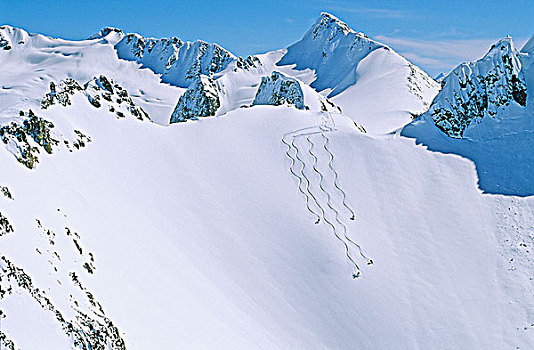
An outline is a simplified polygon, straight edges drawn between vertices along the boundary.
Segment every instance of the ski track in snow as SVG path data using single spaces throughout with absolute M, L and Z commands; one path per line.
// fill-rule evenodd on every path
M 361 246 L 349 237 L 347 227 L 340 218 L 340 210 L 337 209 L 332 199 L 333 196 L 324 185 L 325 177 L 318 167 L 320 148 L 316 147 L 311 138 L 316 135 L 320 135 L 324 139 L 323 148 L 329 157 L 328 162 L 328 167 L 333 175 L 333 186 L 339 193 L 343 207 L 350 213 L 350 220 L 355 220 L 355 215 L 354 210 L 346 203 L 346 194 L 339 184 L 339 176 L 333 165 L 334 155 L 328 147 L 329 140 L 325 133 L 337 131 L 334 120 L 329 112 L 325 112 L 323 116 L 328 115 L 327 119 L 324 118 L 320 126 L 304 128 L 287 133 L 282 137 L 281 141 L 287 148 L 286 154 L 289 158 L 291 162 L 289 170 L 293 177 L 297 178 L 299 191 L 305 197 L 306 205 L 308 211 L 317 218 L 314 224 L 319 224 L 322 219 L 331 229 L 334 235 L 343 245 L 346 257 L 355 268 L 352 278 L 359 278 L 362 274 L 361 270 L 352 255 L 349 245 L 353 245 L 358 250 L 359 254 L 365 261 L 369 265 L 373 264 L 373 260 L 366 256 L 363 252 Z M 306 176 L 306 160 L 299 156 L 299 149 L 295 141 L 300 138 L 305 138 L 309 146 L 306 150 L 312 159 L 312 163 L 311 168 L 318 177 L 317 188 L 326 196 L 326 206 L 321 204 L 317 195 L 312 192 L 310 177 Z M 312 199 L 320 214 L 311 207 L 310 203 Z M 299 171 L 295 172 L 294 167 L 297 162 L 301 164 Z M 327 218 L 327 213 L 332 213 L 335 223 Z M 292 148 L 295 150 L 293 158 L 291 152 Z M 291 142 L 285 140 L 291 136 Z M 306 184 L 303 189 L 304 182 Z
M 351 215 L 350 220 L 355 220 L 355 214 L 353 210 L 346 204 L 346 195 L 344 191 L 339 187 L 338 183 L 338 175 L 337 171 L 333 168 L 333 161 L 334 157 L 332 152 L 326 146 L 329 140 L 324 134 L 321 134 L 325 141 L 323 147 L 329 155 L 329 161 L 328 165 L 334 175 L 334 187 L 341 193 L 343 206 L 347 208 L 351 212 L 352 216 Z M 355 242 L 348 236 L 346 227 L 339 219 L 338 211 L 332 208 L 336 213 L 336 220 L 339 222 L 343 229 L 343 234 L 346 240 L 350 243 L 357 247 L 358 250 L 361 257 L 365 259 L 368 265 L 373 264 L 373 261 L 364 254 L 360 245 Z M 330 200 L 330 195 L 327 194 Z
M 303 173 L 305 165 L 305 163 L 300 160 L 298 156 L 298 150 L 292 142 L 292 146 L 283 139 L 282 138 L 282 142 L 288 147 L 288 149 L 285 154 L 290 158 L 291 162 L 289 169 L 291 173 L 298 181 L 298 190 L 305 196 L 307 210 L 313 215 L 317 217 L 316 224 L 320 223 L 320 216 L 316 212 L 312 210 L 310 206 L 310 202 L 308 194 L 302 189 L 303 177 L 307 183 L 306 187 L 306 191 L 311 194 L 309 190 L 309 184 L 310 186 L 309 180 L 305 177 Z M 302 163 L 302 167 L 300 171 L 302 175 L 298 175 L 294 172 L 293 168 L 295 164 L 295 160 L 290 154 L 292 147 L 296 150 L 295 157 Z M 318 205 L 317 200 L 313 197 L 316 204 Z
M 305 179 L 306 183 L 306 190 L 309 195 L 313 200 L 315 204 L 318 208 L 322 209 L 317 199 L 314 194 L 310 191 L 311 184 L 308 178 L 305 174 L 305 170 L 306 166 L 304 160 L 299 157 L 298 147 L 295 144 L 295 138 L 293 138 L 291 144 L 292 146 L 295 150 L 295 156 L 296 158 L 300 163 L 302 165 L 300 169 L 300 176 Z M 319 224 L 320 222 L 320 217 L 317 213 L 318 218 L 315 224 Z

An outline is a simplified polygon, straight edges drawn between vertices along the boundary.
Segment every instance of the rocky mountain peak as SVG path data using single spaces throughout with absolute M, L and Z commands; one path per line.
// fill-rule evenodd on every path
M 507 37 L 494 44 L 483 58 L 475 62 L 463 63 L 453 70 L 442 82 L 443 88 L 434 100 L 428 112 L 439 129 L 449 136 L 455 138 L 463 138 L 466 130 L 472 125 L 480 123 L 485 117 L 494 118 L 512 104 L 525 108 L 527 100 L 527 92 L 526 83 L 519 52 L 515 49 L 511 38 Z

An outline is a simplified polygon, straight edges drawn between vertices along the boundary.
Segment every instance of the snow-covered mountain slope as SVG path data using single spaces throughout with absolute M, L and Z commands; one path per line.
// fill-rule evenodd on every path
M 522 195 L 534 195 L 534 180 L 531 175 L 534 167 L 534 151 L 530 145 L 534 142 L 534 116 L 532 88 L 534 73 L 531 62 L 533 51 L 528 42 L 521 53 L 515 49 L 512 40 L 508 37 L 493 45 L 487 54 L 478 61 L 462 64 L 452 71 L 442 82 L 443 88 L 434 100 L 429 110 L 402 130 L 402 134 L 415 138 L 433 150 L 455 153 L 468 157 L 477 164 L 480 186 L 486 192 Z
M 355 121 L 364 125 L 372 133 L 384 133 L 402 126 L 411 120 L 412 115 L 424 112 L 439 89 L 439 84 L 418 68 L 387 46 L 369 38 L 364 34 L 353 30 L 346 24 L 330 14 L 323 13 L 300 41 L 290 46 L 287 51 L 276 64 L 280 66 L 293 65 L 295 70 L 310 69 L 315 73 L 315 79 L 310 83 L 312 87 L 329 97 L 337 104 Z
M 534 302 L 532 253 L 534 222 L 534 199 L 481 194 L 473 164 L 462 157 L 431 152 L 397 133 L 378 136 L 368 135 L 331 101 L 308 85 L 315 74 L 311 69 L 297 70 L 292 65 L 276 66 L 285 50 L 256 56 L 260 62 L 235 59 L 223 71 L 199 78 L 216 89 L 221 102 L 214 117 L 169 124 L 173 111 L 186 90 L 162 82 L 157 74 L 139 63 L 118 58 L 112 39 L 75 42 L 31 34 L 6 26 L 0 32 L 11 48 L 0 52 L 0 127 L 17 125 L 0 151 L 0 316 L 0 344 L 11 349 L 334 349 L 525 349 L 534 348 Z M 259 91 L 268 102 L 274 94 L 293 98 L 297 83 L 302 90 L 304 108 L 253 104 Z M 30 171 L 11 145 L 25 141 L 40 160 Z M 288 90 L 271 83 L 273 70 L 279 71 L 293 88 Z
M 343 206 L 320 134 L 294 139 L 300 157 L 307 165 L 303 171 L 313 193 L 340 236 L 343 229 L 328 206 L 327 192 L 350 236 L 375 263 L 369 266 L 351 246 L 351 255 L 363 271 L 363 278 L 352 280 L 353 266 L 345 256 L 343 246 L 323 219 L 316 226 L 288 166 L 292 164 L 280 139 L 289 131 L 320 126 L 320 114 L 285 107 L 258 106 L 229 113 L 226 117 L 164 127 L 131 119 L 117 119 L 85 102 L 66 107 L 53 106 L 45 116 L 59 125 L 76 113 L 76 125 L 94 139 L 81 153 L 58 152 L 41 163 L 35 172 L 29 172 L 5 152 L 0 152 L 3 169 L 2 183 L 9 188 L 15 200 L 1 200 L 0 209 L 16 230 L 2 238 L 1 252 L 30 276 L 38 289 L 51 288 L 50 301 L 60 310 L 69 310 L 68 296 L 76 286 L 64 275 L 74 271 L 81 282 L 101 304 L 129 349 L 168 348 L 270 349 L 483 348 L 530 347 L 533 343 L 529 310 L 531 265 L 528 260 L 531 242 L 527 232 L 532 225 L 533 201 L 484 196 L 476 189 L 474 167 L 460 158 L 429 153 L 407 140 L 392 136 L 374 139 L 363 135 L 346 118 L 334 114 L 337 131 L 326 133 L 338 181 L 357 220 Z M 1 328 L 19 349 L 67 348 L 67 339 L 49 311 L 43 310 L 23 290 L 1 300 L 6 315 Z M 65 242 L 65 247 L 40 241 L 36 218 Z M 82 236 L 83 257 L 69 252 L 66 226 Z M 93 275 L 83 270 L 89 251 L 94 255 L 96 269 Z M 314 154 L 319 159 L 316 166 L 323 179 L 313 170 Z M 510 242 L 511 226 L 520 228 Z M 56 250 L 61 257 L 61 263 L 52 259 Z M 301 166 L 295 163 L 292 170 L 299 175 Z M 288 153 L 295 160 L 295 148 Z M 312 211 L 321 213 L 312 203 Z
M 82 84 L 102 75 L 115 80 L 127 91 L 135 103 L 145 110 L 149 115 L 154 114 L 156 123 L 168 124 L 170 115 L 184 89 L 161 83 L 160 78 L 149 69 L 140 69 L 139 64 L 118 59 L 117 54 L 113 46 L 109 44 L 102 44 L 96 40 L 76 41 L 70 41 L 50 38 L 39 34 L 29 34 L 21 29 L 3 25 L 0 29 L 0 35 L 11 43 L 12 47 L 8 50 L 3 50 L 0 59 L 2 70 L 0 77 L 0 83 L 2 94 L 0 98 L 0 118 L 9 118 L 18 115 L 20 110 L 39 109 L 43 97 L 50 92 L 50 82 L 57 83 L 67 78 L 71 78 Z M 158 116 L 165 116 L 161 121 Z M 140 79 L 143 83 L 139 84 Z

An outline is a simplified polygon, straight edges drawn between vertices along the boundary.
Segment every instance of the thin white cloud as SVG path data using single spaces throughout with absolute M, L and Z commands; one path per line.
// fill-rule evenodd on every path
M 344 12 L 349 13 L 355 13 L 370 16 L 368 17 L 387 18 L 405 18 L 410 16 L 410 14 L 404 11 L 398 10 L 387 9 L 377 8 L 365 8 L 361 7 L 357 8 L 353 8 L 341 6 L 329 6 L 327 10 L 334 11 L 339 11 L 340 13 Z
M 390 9 L 371 7 L 366 7 L 360 3 L 355 3 L 351 1 L 331 0 L 319 0 L 321 8 L 327 11 L 339 13 L 340 15 L 343 13 L 355 13 L 363 15 L 370 17 L 383 18 L 401 18 L 412 17 L 415 15 L 406 11 L 394 9 Z
M 375 37 L 376 39 L 387 44 L 413 62 L 429 72 L 432 75 L 436 75 L 441 72 L 447 73 L 459 64 L 463 62 L 476 60 L 482 57 L 489 49 L 493 43 L 497 42 L 500 38 L 472 39 L 443 39 L 429 40 L 405 38 L 380 35 Z M 520 49 L 526 40 L 523 37 L 518 40 L 514 40 L 516 48 Z
M 285 20 L 284 21 L 289 24 L 293 24 L 296 23 L 295 19 L 287 17 L 283 19 Z

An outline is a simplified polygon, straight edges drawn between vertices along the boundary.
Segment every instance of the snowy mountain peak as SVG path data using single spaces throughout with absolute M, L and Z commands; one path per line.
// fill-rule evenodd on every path
M 525 108 L 527 103 L 527 92 L 525 74 L 522 66 L 520 54 L 514 47 L 513 41 L 509 36 L 495 43 L 483 58 L 475 62 L 463 63 L 453 70 L 442 82 L 443 87 L 434 100 L 429 110 L 425 115 L 429 115 L 437 127 L 449 137 L 455 138 L 474 137 L 469 132 L 473 126 L 483 122 L 488 125 L 492 124 L 487 119 L 508 119 L 506 111 L 510 108 Z M 486 130 L 492 134 L 496 134 L 497 123 Z M 476 135 L 481 136 L 481 129 L 477 128 Z M 517 110 L 513 115 L 521 113 Z
M 309 68 L 316 71 L 317 79 L 312 83 L 312 87 L 319 91 L 330 89 L 329 97 L 335 96 L 357 81 L 354 72 L 359 62 L 376 49 L 385 48 L 386 46 L 370 39 L 362 33 L 357 33 L 337 18 L 324 12 L 300 41 L 290 46 L 285 54 L 276 65 L 283 65 L 296 64 L 296 69 L 304 69 Z
M 509 36 L 507 36 L 491 46 L 490 50 L 488 52 L 482 59 L 483 60 L 488 58 L 491 57 L 497 56 L 501 56 L 506 53 L 517 52 L 517 51 L 514 46 L 513 39 Z
M 445 74 L 442 72 L 440 73 L 436 76 L 435 76 L 434 80 L 438 82 L 440 82 L 445 78 Z
M 299 42 L 288 47 L 286 52 L 275 65 L 279 67 L 290 66 L 295 70 L 304 72 L 311 71 L 314 75 L 304 81 L 314 89 L 347 111 L 353 120 L 366 126 L 373 125 L 372 129 L 388 132 L 403 125 L 411 120 L 411 115 L 421 113 L 427 110 L 430 103 L 439 89 L 439 84 L 417 67 L 386 45 L 371 39 L 364 34 L 354 30 L 331 14 L 323 13 Z M 364 97 L 371 91 L 380 95 L 403 96 L 396 101 L 403 101 L 399 103 L 390 100 L 384 104 L 384 99 L 376 100 Z M 403 117 L 394 122 L 390 122 L 391 110 L 407 111 Z
M 27 42 L 29 35 L 25 30 L 7 25 L 0 26 L 0 49 L 6 50 L 6 51 L 11 49 L 17 45 L 21 45 Z
M 315 23 L 306 34 L 305 37 L 311 35 L 314 40 L 320 39 L 325 37 L 331 40 L 339 35 L 346 35 L 350 33 L 354 33 L 356 32 L 352 29 L 345 23 L 333 15 L 325 12 L 322 12 L 320 16 Z

